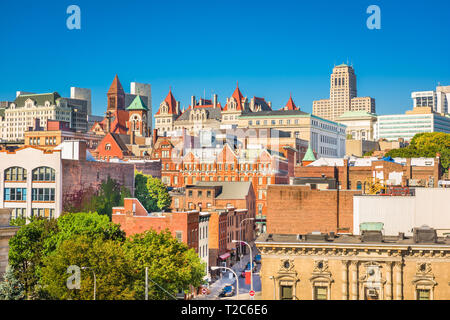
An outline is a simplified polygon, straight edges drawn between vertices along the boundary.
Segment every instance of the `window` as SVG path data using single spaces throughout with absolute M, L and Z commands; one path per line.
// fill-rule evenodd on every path
M 34 217 L 39 217 L 54 218 L 54 209 L 44 208 L 34 208 L 33 207 L 31 216 Z
M 55 201 L 55 189 L 53 188 L 33 188 L 32 191 L 32 201 L 44 201 L 48 202 Z
M 33 181 L 49 181 L 54 182 L 55 180 L 55 170 L 51 168 L 47 167 L 41 167 L 34 169 L 32 172 L 32 177 Z
M 430 300 L 430 289 L 417 289 L 417 300 Z
M 207 191 L 207 197 L 211 197 L 211 191 Z
M 324 286 L 315 286 L 314 289 L 314 299 L 317 300 L 327 300 L 328 296 L 328 288 Z
M 182 242 L 182 233 L 184 232 L 180 231 L 176 231 L 176 239 L 180 242 Z
M 188 194 L 190 198 L 191 196 L 192 198 L 193 193 L 192 190 L 189 190 Z
M 26 217 L 26 208 L 14 208 L 12 211 L 11 215 L 11 219 L 24 218 Z
M 5 188 L 4 191 L 4 200 L 7 201 L 26 201 L 27 188 Z
M 6 181 L 26 181 L 27 177 L 27 173 L 26 169 L 19 167 L 12 167 L 5 170 L 5 176 L 4 174 L 5 180 Z
M 281 291 L 281 300 L 292 300 L 293 298 L 293 290 L 292 286 L 285 286 L 285 285 L 280 287 Z
M 198 191 L 198 197 L 202 197 L 202 191 Z
M 106 144 L 105 145 L 105 150 L 107 151 L 111 150 L 111 145 L 112 144 L 108 143 Z

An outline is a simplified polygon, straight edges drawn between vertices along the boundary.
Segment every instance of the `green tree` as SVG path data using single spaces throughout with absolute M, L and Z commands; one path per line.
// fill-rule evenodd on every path
M 21 284 L 19 280 L 15 277 L 13 268 L 11 266 L 7 266 L 3 282 L 0 282 L 0 300 L 21 300 L 25 297 L 23 285 Z
M 157 178 L 153 178 L 152 176 L 139 173 L 137 173 L 135 177 L 135 197 L 140 201 L 147 211 L 151 212 L 165 210 L 170 206 L 171 202 L 171 198 L 168 192 L 167 187 L 163 184 L 161 180 Z
M 14 271 L 14 275 L 24 287 L 26 298 L 30 298 L 34 295 L 35 288 L 38 282 L 42 265 L 42 260 L 46 253 L 55 249 L 48 246 L 53 242 L 47 241 L 57 232 L 58 228 L 55 219 L 36 218 L 32 219 L 30 223 L 20 228 L 15 236 L 9 240 L 9 263 Z
M 13 218 L 11 219 L 9 224 L 12 226 L 24 226 L 26 223 L 26 218 L 19 217 L 17 218 Z
M 94 279 L 92 271 L 94 271 L 96 276 L 96 299 L 101 300 L 125 300 L 134 298 L 133 284 L 136 275 L 134 271 L 133 261 L 129 259 L 124 250 L 122 242 L 113 240 L 104 240 L 100 238 L 91 238 L 85 235 L 79 235 L 63 242 L 53 253 L 44 259 L 44 266 L 41 279 L 42 289 L 51 299 L 92 300 L 93 298 Z M 83 267 L 88 267 L 93 269 L 81 270 L 81 284 L 80 289 L 68 289 L 67 284 L 68 277 L 67 268 L 72 265 Z
M 137 273 L 136 281 L 134 283 L 134 288 L 137 299 L 144 299 L 145 291 L 145 267 L 148 267 L 148 274 L 149 278 L 174 295 L 180 290 L 187 290 L 191 286 L 198 287 L 202 282 L 204 275 L 204 265 L 194 250 L 188 248 L 186 244 L 180 242 L 175 239 L 168 230 L 158 233 L 154 229 L 141 234 L 137 234 L 128 239 L 125 244 L 127 254 L 134 263 L 134 267 Z M 149 280 L 149 295 L 150 299 L 171 299 L 169 295 Z
M 447 173 L 450 165 L 450 134 L 439 132 L 435 132 L 431 133 L 420 133 L 415 135 L 408 146 L 404 148 L 390 150 L 385 156 L 410 158 L 413 157 L 435 157 L 438 152 L 440 155 L 440 159 L 442 167 Z
M 61 216 L 57 219 L 58 233 L 55 233 L 51 238 L 47 240 L 50 244 L 46 246 L 48 247 L 56 249 L 63 241 L 79 235 L 85 235 L 91 238 L 99 238 L 103 240 L 117 240 L 121 242 L 125 241 L 125 232 L 121 230 L 119 225 L 111 222 L 107 216 L 89 212 L 81 212 L 79 213 L 68 213 Z
M 130 191 L 125 187 L 121 186 L 112 178 L 108 177 L 108 179 L 102 183 L 97 193 L 91 197 L 89 201 L 83 205 L 82 211 L 90 212 L 97 212 L 100 214 L 107 215 L 111 220 L 112 210 L 113 207 L 123 205 L 123 199 L 131 196 Z

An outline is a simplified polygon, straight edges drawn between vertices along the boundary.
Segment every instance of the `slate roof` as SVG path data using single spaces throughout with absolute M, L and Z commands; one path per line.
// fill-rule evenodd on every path
M 244 182 L 197 182 L 195 186 L 202 187 L 211 187 L 218 186 L 222 187 L 222 192 L 216 196 L 216 199 L 244 199 L 248 194 L 251 187 L 251 182 L 248 181 Z
M 190 113 L 194 110 L 201 108 L 205 110 L 206 110 L 206 114 L 207 120 L 211 119 L 220 121 L 222 116 L 221 113 L 221 109 L 218 105 L 215 109 L 213 105 L 203 105 L 201 106 L 197 106 L 194 108 L 189 108 L 182 113 L 177 119 L 177 121 L 190 120 Z

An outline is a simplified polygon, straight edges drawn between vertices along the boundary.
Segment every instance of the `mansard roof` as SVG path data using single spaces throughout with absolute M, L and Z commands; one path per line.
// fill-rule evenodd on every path
M 215 109 L 213 105 L 208 105 L 196 106 L 193 109 L 191 106 L 182 113 L 176 120 L 177 121 L 183 121 L 190 120 L 190 114 L 200 109 L 205 110 L 206 116 L 206 120 L 216 120 L 220 121 L 222 116 L 221 115 L 221 108 L 219 104 L 218 105 Z

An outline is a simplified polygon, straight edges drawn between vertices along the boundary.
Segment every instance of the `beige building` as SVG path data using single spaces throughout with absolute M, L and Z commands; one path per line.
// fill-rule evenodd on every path
M 16 233 L 19 229 L 19 227 L 9 226 L 10 216 L 10 209 L 0 209 L 0 278 L 5 271 L 8 264 L 9 241 Z
M 256 245 L 262 257 L 261 278 L 263 300 L 443 300 L 450 299 L 450 237 L 438 238 L 434 229 L 417 228 L 414 237 L 406 237 L 402 234 L 395 236 L 383 236 L 380 231 L 366 231 L 360 236 L 340 235 L 315 233 L 304 235 L 263 234 L 256 241 Z
M 345 64 L 342 64 L 335 67 L 334 68 L 330 78 L 330 95 L 329 99 L 318 100 L 313 102 L 313 114 L 326 119 L 333 120 L 348 111 L 365 111 L 369 113 L 375 113 L 375 99 L 368 97 L 357 97 L 357 91 L 356 76 L 353 68 Z

